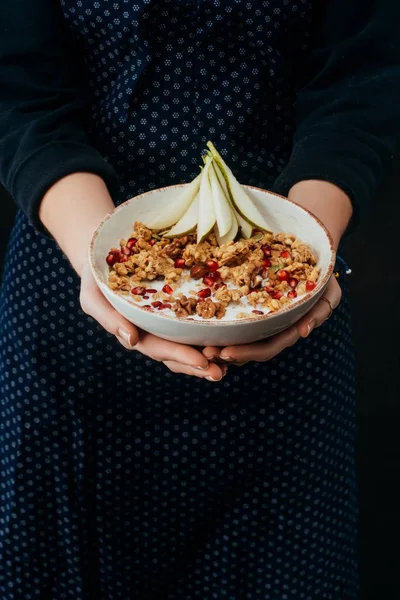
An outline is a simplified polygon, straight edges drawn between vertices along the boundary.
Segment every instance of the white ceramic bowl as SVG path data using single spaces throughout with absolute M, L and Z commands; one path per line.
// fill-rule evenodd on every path
M 90 248 L 90 264 L 95 278 L 102 292 L 112 305 L 126 318 L 139 327 L 160 337 L 177 342 L 201 346 L 208 345 L 224 346 L 254 342 L 278 333 L 298 321 L 317 301 L 322 295 L 334 268 L 335 254 L 331 238 L 321 222 L 310 213 L 287 199 L 261 189 L 244 186 L 275 232 L 282 231 L 292 233 L 308 245 L 316 255 L 321 272 L 316 288 L 312 292 L 293 301 L 277 313 L 237 320 L 189 321 L 185 319 L 146 310 L 113 291 L 107 285 L 108 274 L 109 270 L 105 259 L 111 247 L 119 247 L 120 238 L 129 238 L 135 221 L 146 221 L 146 214 L 156 206 L 162 207 L 173 199 L 181 190 L 183 186 L 173 186 L 148 192 L 127 201 L 118 207 L 103 220 L 95 231 Z

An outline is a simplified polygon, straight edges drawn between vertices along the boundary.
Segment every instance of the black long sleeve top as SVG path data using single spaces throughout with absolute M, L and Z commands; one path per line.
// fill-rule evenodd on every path
M 321 3 L 319 10 L 304 0 L 305 11 L 294 19 L 285 2 L 272 27 L 273 15 L 259 11 L 266 3 L 254 2 L 254 15 L 244 1 L 240 11 L 222 24 L 209 6 L 192 20 L 191 14 L 178 14 L 178 23 L 164 24 L 156 4 L 136 2 L 123 25 L 107 24 L 107 13 L 99 2 L 92 19 L 76 18 L 69 2 L 61 4 L 54 0 L 15 0 L 0 3 L 0 180 L 35 225 L 39 227 L 38 206 L 48 187 L 65 175 L 82 170 L 103 176 L 114 198 L 127 197 L 142 188 L 184 180 L 172 169 L 157 169 L 157 154 L 173 153 L 183 162 L 199 155 L 197 139 L 212 139 L 228 153 L 232 152 L 242 182 L 265 184 L 286 195 L 291 186 L 302 179 L 321 179 L 335 183 L 348 193 L 359 213 L 368 206 L 390 158 L 400 129 L 400 3 L 396 0 L 334 0 Z M 179 113 L 179 99 L 194 93 L 187 112 L 177 119 L 189 119 L 184 134 L 165 123 L 147 100 L 154 93 Z M 220 92 L 229 85 L 238 85 L 243 102 L 248 102 L 248 121 L 241 127 L 235 124 L 235 104 L 225 96 Z M 259 151 L 265 164 L 247 174 L 243 156 L 248 156 Z M 171 70 L 177 100 L 171 99 L 171 86 L 160 82 L 159 72 Z M 207 58 L 214 17 L 219 33 L 214 30 L 215 51 Z M 183 55 L 188 57 L 186 75 L 174 68 Z M 228 116 L 218 130 L 217 103 Z M 152 145 L 138 142 L 153 125 Z M 208 62 L 209 73 L 204 76 L 200 65 Z

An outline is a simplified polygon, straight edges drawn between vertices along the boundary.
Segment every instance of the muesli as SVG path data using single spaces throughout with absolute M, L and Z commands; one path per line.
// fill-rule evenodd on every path
M 171 240 L 162 238 L 141 223 L 136 223 L 129 240 L 121 239 L 119 248 L 112 248 L 106 259 L 109 266 L 109 287 L 117 292 L 129 296 L 132 300 L 148 310 L 156 310 L 182 317 L 209 319 L 222 319 L 230 313 L 231 318 L 246 318 L 278 311 L 298 297 L 314 289 L 319 276 L 316 258 L 308 246 L 290 233 L 257 233 L 247 240 L 241 239 L 219 246 L 214 232 L 198 244 L 193 233 Z
M 275 313 L 294 300 L 315 288 L 319 275 L 316 257 L 307 245 L 290 233 L 273 233 L 263 214 L 238 181 L 213 144 L 208 142 L 208 149 L 203 157 L 204 166 L 200 174 L 186 186 L 181 194 L 161 212 L 157 209 L 147 215 L 146 223 L 136 222 L 130 238 L 120 240 L 119 248 L 111 248 L 106 260 L 110 268 L 109 285 L 112 290 L 125 295 L 148 310 L 163 311 L 167 314 L 189 319 L 239 319 Z

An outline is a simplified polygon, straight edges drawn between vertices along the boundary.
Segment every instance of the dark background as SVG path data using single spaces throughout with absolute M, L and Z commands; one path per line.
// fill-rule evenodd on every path
M 400 353 L 399 349 L 400 319 L 398 308 L 400 289 L 399 247 L 400 241 L 400 152 L 378 195 L 370 218 L 345 245 L 345 258 L 354 271 L 350 279 L 353 305 L 354 335 L 357 363 L 359 439 L 358 448 L 358 463 L 361 511 L 360 544 L 362 585 L 363 591 L 362 600 L 400 600 L 400 447 L 398 431 L 400 427 Z M 15 211 L 11 200 L 0 188 L 0 269 Z

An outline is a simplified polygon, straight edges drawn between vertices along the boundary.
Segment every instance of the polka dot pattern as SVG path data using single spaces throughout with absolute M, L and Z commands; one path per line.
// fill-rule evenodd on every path
M 116 168 L 121 178 L 121 201 L 151 188 L 186 182 L 197 175 L 202 151 L 207 141 L 212 139 L 243 181 L 256 186 L 271 186 L 289 158 L 294 122 L 294 85 L 298 71 L 294 58 L 300 63 L 307 47 L 312 4 L 310 0 L 235 0 L 228 3 L 221 0 L 147 0 L 130 2 L 119 0 L 60 0 L 65 17 L 73 33 L 82 42 L 88 70 L 92 104 L 89 127 L 93 143 Z
M 325 326 L 269 363 L 233 368 L 220 385 L 177 375 L 134 352 L 128 352 L 78 309 L 78 280 L 53 242 L 36 234 L 20 213 L 11 240 L 0 306 L 0 408 L 2 447 L 0 481 L 1 597 L 7 600 L 42 598 L 61 600 L 111 599 L 170 600 L 227 598 L 256 600 L 282 598 L 293 600 L 355 599 L 357 586 L 355 560 L 356 506 L 354 468 L 354 392 L 347 298 Z
M 356 600 L 358 587 L 355 550 L 357 513 L 354 465 L 354 387 L 347 290 L 342 304 L 325 326 L 268 363 L 232 368 L 219 385 L 175 374 L 135 352 L 128 352 L 79 309 L 79 281 L 54 242 L 37 234 L 20 212 L 11 237 L 0 301 L 0 597 L 6 600 L 223 600 Z M 204 142 L 211 137 L 228 157 L 241 179 L 265 187 L 274 179 L 290 153 L 293 113 L 288 38 L 300 52 L 306 45 L 311 3 L 305 0 L 233 1 L 184 1 L 62 0 L 64 15 L 84 46 L 92 93 L 90 132 L 94 143 L 121 172 L 121 199 L 152 187 L 193 178 Z

